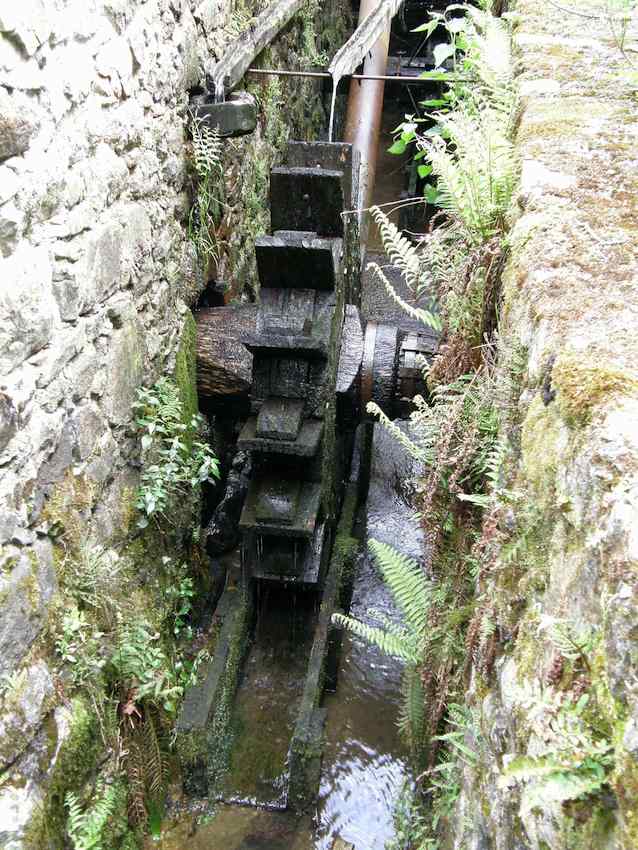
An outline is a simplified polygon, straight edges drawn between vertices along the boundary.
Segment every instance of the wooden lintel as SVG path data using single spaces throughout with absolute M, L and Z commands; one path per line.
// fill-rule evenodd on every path
M 254 60 L 301 8 L 306 0 L 277 0 L 277 2 L 271 3 L 241 35 L 229 45 L 221 59 L 212 70 L 209 84 L 217 100 L 220 100 L 237 86 Z
M 350 38 L 335 55 L 329 67 L 329 71 L 336 83 L 343 77 L 352 73 L 363 61 L 366 55 L 374 46 L 387 27 L 390 21 L 397 13 L 403 0 L 380 0 L 379 4 L 357 28 Z

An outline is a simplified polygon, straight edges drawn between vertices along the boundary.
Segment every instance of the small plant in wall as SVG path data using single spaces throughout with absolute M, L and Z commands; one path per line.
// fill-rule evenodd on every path
M 134 406 L 137 416 L 135 422 L 141 437 L 142 456 L 144 463 L 136 505 L 141 514 L 138 525 L 143 528 L 152 520 L 171 522 L 170 511 L 179 499 L 190 498 L 198 494 L 202 483 L 219 477 L 219 464 L 210 447 L 200 436 L 204 430 L 204 418 L 197 414 L 185 422 L 178 387 L 168 378 L 162 377 L 150 388 L 141 388 Z
M 196 196 L 189 216 L 188 229 L 189 237 L 196 249 L 201 262 L 207 265 L 209 260 L 218 261 L 221 253 L 221 243 L 217 230 L 222 217 L 223 201 L 222 142 L 218 131 L 207 126 L 202 120 L 191 114 L 190 119 L 193 153 L 193 165 L 197 180 Z

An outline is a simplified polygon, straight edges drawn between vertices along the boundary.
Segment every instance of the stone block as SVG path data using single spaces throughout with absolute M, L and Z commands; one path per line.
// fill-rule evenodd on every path
M 193 108 L 197 117 L 202 119 L 212 129 L 217 128 L 221 137 L 234 137 L 241 136 L 251 133 L 256 128 L 257 114 L 256 104 L 252 95 L 243 91 L 237 91 L 230 94 L 224 103 L 214 103 L 208 95 L 198 96 L 194 99 Z
M 131 318 L 127 320 L 121 329 L 114 331 L 105 368 L 106 380 L 103 400 L 104 410 L 109 421 L 117 425 L 123 425 L 131 419 L 132 405 L 136 399 L 136 390 L 143 382 L 144 353 L 142 331 L 136 319 Z
M 56 580 L 52 562 L 50 544 L 43 542 L 34 547 L 26 549 L 5 545 L 0 553 L 0 675 L 13 673 L 44 626 L 45 608 L 56 587 Z
M 51 340 L 58 313 L 52 292 L 52 269 L 47 249 L 43 247 L 32 247 L 24 242 L 11 256 L 0 261 L 0 374 L 7 373 L 47 345 Z
M 15 196 L 19 189 L 20 185 L 20 181 L 14 170 L 5 165 L 6 166 L 0 166 L 0 204 L 4 204 L 8 200 Z
M 0 452 L 6 447 L 17 431 L 18 425 L 18 414 L 11 398 L 5 393 L 0 391 Z
M 15 250 L 21 234 L 24 220 L 24 214 L 22 210 L 18 208 L 12 200 L 0 206 L 0 254 L 6 258 Z
M 286 230 L 316 231 L 320 237 L 343 237 L 344 229 L 341 213 L 345 209 L 344 176 L 342 171 L 296 167 L 276 167 L 271 170 L 270 195 L 271 219 L 273 231 Z
M 13 687 L 7 687 L 0 719 L 0 770 L 12 764 L 33 738 L 46 711 L 50 708 L 54 695 L 54 683 L 50 672 L 44 661 L 40 660 L 15 675 Z

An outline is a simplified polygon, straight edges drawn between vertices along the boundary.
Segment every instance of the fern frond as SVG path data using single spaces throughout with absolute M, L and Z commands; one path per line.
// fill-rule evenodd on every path
M 404 616 L 409 629 L 420 637 L 423 633 L 431 605 L 433 592 L 432 583 L 427 579 L 421 566 L 414 560 L 402 554 L 387 544 L 372 539 L 367 543 L 383 576 Z
M 381 628 L 372 627 L 352 617 L 336 613 L 332 617 L 333 623 L 352 632 L 366 641 L 376 646 L 383 652 L 388 655 L 403 659 L 407 662 L 416 663 L 418 656 L 418 646 L 409 633 L 404 637 L 389 633 Z
M 419 284 L 420 270 L 420 261 L 415 247 L 399 230 L 396 226 L 376 204 L 371 208 L 370 212 L 380 232 L 385 251 L 391 260 L 401 271 L 408 286 L 412 292 L 416 293 Z
M 148 790 L 153 797 L 159 798 L 164 791 L 167 779 L 167 769 L 166 760 L 161 748 L 159 740 L 151 713 L 148 710 L 140 729 L 140 733 L 146 766 L 145 771 L 147 778 Z
M 368 264 L 367 269 L 372 271 L 376 274 L 390 296 L 406 313 L 416 320 L 421 322 L 437 331 L 441 330 L 441 324 L 439 318 L 431 312 L 423 308 L 414 307 L 404 300 L 396 291 L 381 268 L 377 263 L 372 262 Z
M 405 670 L 402 682 L 402 700 L 398 723 L 399 730 L 408 742 L 413 752 L 417 752 L 424 738 L 426 713 L 425 708 L 425 694 L 419 672 L 416 667 L 411 667 Z
M 128 802 L 129 818 L 133 824 L 142 825 L 146 823 L 148 817 L 146 807 L 146 773 L 143 752 L 136 740 L 132 736 L 128 742 L 128 753 L 125 764 L 129 789 Z
M 367 412 L 376 417 L 385 430 L 393 437 L 408 451 L 411 456 L 417 460 L 426 461 L 428 456 L 423 449 L 411 440 L 405 432 L 389 418 L 379 406 L 374 402 L 369 402 L 366 408 Z
M 108 821 L 113 814 L 117 803 L 117 789 L 113 786 L 106 787 L 101 783 L 97 788 L 91 806 L 87 810 L 83 811 L 76 795 L 72 792 L 68 792 L 65 798 L 65 803 L 69 811 L 67 823 L 67 829 L 73 845 L 74 850 L 101 850 Z

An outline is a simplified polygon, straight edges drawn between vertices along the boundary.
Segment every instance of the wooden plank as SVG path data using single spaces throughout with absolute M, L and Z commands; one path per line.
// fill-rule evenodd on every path
M 363 61 L 366 55 L 372 48 L 387 28 L 390 21 L 397 13 L 403 0 L 380 0 L 379 4 L 357 28 L 350 38 L 335 55 L 329 67 L 329 71 L 336 83 L 344 76 L 353 72 Z
M 254 304 L 207 308 L 196 312 L 197 336 L 197 383 L 200 396 L 219 400 L 234 397 L 248 397 L 252 379 L 252 356 L 241 341 L 247 335 L 255 330 L 258 306 Z
M 333 91 L 329 127 L 329 140 L 333 140 L 334 121 L 337 87 L 341 78 L 355 71 L 382 36 L 389 28 L 391 19 L 396 15 L 403 0 L 380 0 L 377 6 L 359 25 L 351 37 L 340 49 L 335 55 L 328 69 L 333 79 Z
M 233 90 L 242 79 L 254 60 L 288 23 L 304 4 L 305 0 L 278 0 L 270 4 L 256 19 L 253 24 L 231 43 L 208 77 L 208 84 L 217 101 L 222 101 L 227 93 Z

